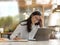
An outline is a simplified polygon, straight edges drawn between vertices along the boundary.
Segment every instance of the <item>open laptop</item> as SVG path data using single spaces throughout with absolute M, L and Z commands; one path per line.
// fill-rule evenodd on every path
M 49 40 L 49 36 L 51 32 L 51 29 L 45 28 L 39 28 L 35 36 L 34 35 L 34 39 L 36 39 L 36 41 L 44 41 Z

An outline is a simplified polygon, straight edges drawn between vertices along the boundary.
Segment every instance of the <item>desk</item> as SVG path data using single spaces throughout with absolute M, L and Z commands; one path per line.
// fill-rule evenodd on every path
M 50 40 L 48 41 L 34 41 L 22 42 L 0 42 L 0 45 L 60 45 L 60 40 Z

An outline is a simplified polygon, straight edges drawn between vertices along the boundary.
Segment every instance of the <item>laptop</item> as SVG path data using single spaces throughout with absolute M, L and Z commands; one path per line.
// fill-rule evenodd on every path
M 45 28 L 39 28 L 37 32 L 34 37 L 35 40 L 38 41 L 45 41 L 49 40 L 49 36 L 51 33 L 51 29 Z

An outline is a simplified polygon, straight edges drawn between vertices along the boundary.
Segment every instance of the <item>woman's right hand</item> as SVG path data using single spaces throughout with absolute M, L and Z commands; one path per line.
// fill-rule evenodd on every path
M 21 40 L 23 38 L 16 37 L 12 40 Z

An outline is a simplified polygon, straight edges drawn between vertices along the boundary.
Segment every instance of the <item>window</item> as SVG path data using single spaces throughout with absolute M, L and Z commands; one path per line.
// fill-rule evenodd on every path
M 0 4 L 0 17 L 9 16 L 14 16 L 19 14 L 18 3 L 15 1 L 1 1 Z

